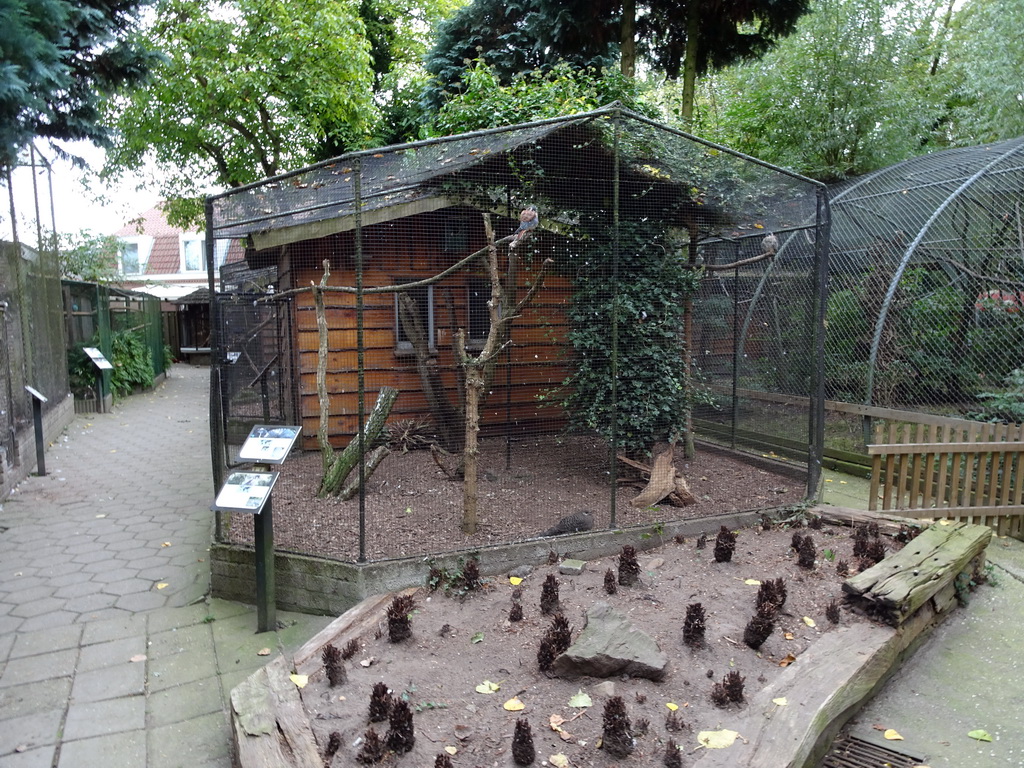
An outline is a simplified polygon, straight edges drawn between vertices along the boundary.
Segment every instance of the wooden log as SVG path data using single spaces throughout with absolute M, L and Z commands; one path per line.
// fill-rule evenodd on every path
M 346 478 L 359 461 L 366 458 L 360 453 L 358 435 L 355 435 L 340 453 L 334 455 L 323 476 L 318 494 L 319 499 L 339 493 Z M 392 407 L 398 395 L 398 390 L 392 387 L 385 386 L 380 389 L 376 404 L 366 420 L 363 432 L 363 444 L 366 451 L 371 448 L 383 429 Z
M 322 768 L 323 761 L 296 686 L 291 680 L 283 657 L 278 657 L 234 688 L 231 693 L 233 735 L 239 764 L 248 768 Z
M 992 537 L 992 531 L 988 527 L 963 523 L 933 524 L 903 548 L 870 568 L 844 581 L 842 588 L 852 604 L 882 618 L 893 626 L 899 626 L 928 600 L 954 580 L 976 558 L 980 556 Z
M 635 508 L 645 508 L 656 504 L 676 490 L 675 482 L 676 470 L 674 464 L 674 447 L 670 445 L 661 446 L 656 454 L 650 472 L 650 478 L 647 485 L 640 494 L 630 501 L 630 505 Z
M 838 731 L 877 690 L 943 617 L 928 604 L 900 629 L 866 624 L 844 626 L 830 632 L 813 644 L 773 682 L 752 697 L 745 711 L 727 727 L 738 732 L 741 737 L 730 748 L 705 750 L 693 768 L 810 768 L 817 765 Z M 787 698 L 788 704 L 782 707 L 772 701 L 778 698 Z

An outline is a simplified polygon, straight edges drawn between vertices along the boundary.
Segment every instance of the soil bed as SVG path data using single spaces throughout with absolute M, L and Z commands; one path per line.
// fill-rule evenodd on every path
M 815 569 L 801 568 L 790 546 L 793 529 L 741 529 L 732 562 L 714 563 L 714 531 L 710 531 L 706 547 L 698 550 L 695 540 L 669 541 L 640 555 L 641 582 L 608 595 L 604 587 L 605 571 L 618 568 L 617 557 L 589 562 L 581 575 L 559 575 L 557 565 L 538 566 L 521 583 L 524 620 L 508 622 L 513 587 L 506 576 L 486 579 L 484 587 L 461 598 L 443 590 L 417 592 L 411 639 L 390 644 L 385 621 L 359 636 L 359 651 L 347 662 L 348 682 L 330 689 L 320 665 L 300 694 L 321 749 L 334 731 L 340 733 L 342 746 L 330 766 L 355 766 L 360 739 L 368 728 L 367 713 L 372 685 L 381 681 L 413 706 L 416 738 L 412 752 L 400 757 L 388 756 L 383 764 L 428 767 L 446 747 L 456 747 L 453 766 L 512 766 L 511 739 L 517 717 L 526 717 L 532 728 L 539 766 L 552 755 L 565 754 L 571 766 L 662 766 L 668 738 L 683 746 L 683 766 L 694 764 L 698 731 L 730 728 L 746 710 L 746 703 L 719 707 L 710 702 L 711 687 L 733 670 L 744 677 L 746 699 L 775 679 L 787 663 L 799 664 L 801 654 L 835 626 L 826 619 L 826 608 L 833 599 L 841 603 L 841 578 L 834 567 L 840 559 L 855 564 L 851 528 L 827 525 L 821 530 L 801 530 L 812 535 L 818 555 Z M 561 608 L 572 627 L 574 641 L 582 628 L 584 612 L 597 601 L 606 601 L 654 638 L 670 660 L 663 681 L 614 678 L 614 694 L 624 698 L 637 742 L 632 756 L 618 760 L 598 748 L 607 693 L 595 689 L 599 679 L 563 680 L 546 676 L 538 670 L 537 649 L 552 620 L 539 612 L 541 586 L 549 572 L 558 575 Z M 758 586 L 746 581 L 784 578 L 788 596 L 771 635 L 757 652 L 743 644 L 744 627 L 754 614 Z M 681 632 L 687 604 L 701 602 L 708 616 L 704 646 L 695 650 L 684 644 Z M 580 690 L 592 696 L 592 708 L 571 708 L 569 699 Z M 669 703 L 675 704 L 683 730 L 668 730 Z M 526 706 L 522 712 L 505 711 L 502 704 L 516 695 Z M 474 689 L 486 680 L 500 684 L 500 690 L 485 696 Z M 839 624 L 868 621 L 843 608 Z M 549 727 L 551 715 L 563 717 L 565 737 Z M 387 722 L 374 725 L 381 737 L 387 729 Z M 646 734 L 639 734 L 641 719 L 649 722 Z M 899 546 L 887 538 L 890 551 Z
M 607 449 L 599 440 L 583 437 L 540 436 L 516 439 L 510 445 L 496 438 L 481 443 L 480 508 L 478 533 L 467 535 L 461 531 L 462 483 L 448 480 L 425 449 L 389 455 L 369 480 L 365 503 L 366 559 L 375 560 L 441 553 L 526 540 L 539 534 L 565 515 L 587 507 L 595 513 L 594 529 L 608 528 L 609 487 Z M 675 463 L 698 502 L 685 508 L 662 506 L 634 510 L 629 504 L 643 485 L 621 484 L 617 492 L 617 528 L 790 505 L 801 502 L 806 491 L 803 467 L 736 455 L 701 444 L 693 460 L 677 457 Z M 282 473 L 273 493 L 275 547 L 281 550 L 355 561 L 359 553 L 359 501 L 315 498 L 322 472 L 319 452 L 294 453 L 279 469 Z M 240 543 L 253 543 L 253 523 L 251 515 L 234 515 L 228 539 Z

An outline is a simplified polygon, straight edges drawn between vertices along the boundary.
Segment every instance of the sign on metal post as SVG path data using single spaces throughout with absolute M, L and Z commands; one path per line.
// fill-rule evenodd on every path
M 213 510 L 254 514 L 254 530 L 257 619 L 257 632 L 276 630 L 276 602 L 274 568 L 273 522 L 271 493 L 280 473 L 276 471 L 267 471 L 267 465 L 283 463 L 297 440 L 301 430 L 300 426 L 256 425 L 251 430 L 239 453 L 240 460 L 254 463 L 252 470 L 231 472 L 216 497 Z
M 96 381 L 97 399 L 97 407 L 100 412 L 104 412 L 105 405 L 104 400 L 105 395 L 103 389 L 103 372 L 107 370 L 112 370 L 114 367 L 105 357 L 99 349 L 94 347 L 83 347 L 83 350 L 97 369 Z
M 43 430 L 42 413 L 42 405 L 48 401 L 46 397 L 32 387 L 26 384 L 25 389 L 32 399 L 32 404 L 34 428 L 34 433 L 36 445 L 37 465 L 37 476 L 46 476 L 45 459 L 45 446 Z

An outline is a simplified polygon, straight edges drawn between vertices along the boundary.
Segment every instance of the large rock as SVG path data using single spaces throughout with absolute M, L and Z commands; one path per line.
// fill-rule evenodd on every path
M 649 635 L 631 625 L 626 618 L 605 602 L 599 601 L 587 611 L 585 627 L 577 639 L 566 652 L 556 658 L 552 666 L 552 673 L 566 677 L 589 676 L 602 678 L 623 675 L 659 680 L 664 677 L 668 663 L 668 658 Z

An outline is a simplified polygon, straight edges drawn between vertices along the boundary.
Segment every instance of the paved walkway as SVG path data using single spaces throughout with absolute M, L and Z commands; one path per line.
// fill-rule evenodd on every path
M 329 618 L 278 612 L 280 631 L 257 635 L 254 607 L 209 599 L 208 549 L 212 532 L 212 488 L 208 422 L 208 369 L 178 365 L 156 390 L 121 401 L 111 414 L 80 415 L 46 454 L 47 477 L 30 477 L 0 506 L 0 768 L 205 768 L 231 765 L 227 702 L 230 689 L 271 657 L 257 655 L 261 649 L 296 648 L 329 622 Z

